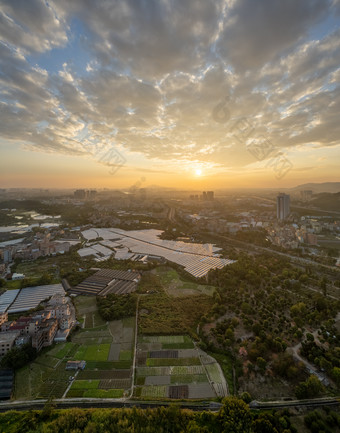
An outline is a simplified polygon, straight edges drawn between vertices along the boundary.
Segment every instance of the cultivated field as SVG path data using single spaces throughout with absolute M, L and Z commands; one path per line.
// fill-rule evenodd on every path
M 135 392 L 135 397 L 157 399 L 165 398 L 178 399 L 200 399 L 211 398 L 221 395 L 221 389 L 215 384 L 222 384 L 224 379 L 221 375 L 217 363 L 203 352 L 195 348 L 193 341 L 186 335 L 151 336 L 145 335 L 139 337 L 137 349 L 137 370 Z M 227 395 L 226 391 L 223 395 Z
M 76 300 L 77 311 L 86 316 L 81 329 L 72 335 L 72 341 L 55 345 L 50 348 L 43 349 L 35 361 L 17 372 L 16 377 L 16 384 L 14 394 L 15 399 L 29 399 L 53 397 L 58 398 L 62 397 L 71 383 L 71 386 L 66 397 L 102 397 L 115 398 L 122 397 L 131 387 L 131 369 L 132 365 L 135 319 L 131 318 L 107 323 L 101 320 L 96 309 L 96 304 L 94 298 L 78 296 Z M 65 367 L 68 360 L 86 360 L 86 368 L 75 376 L 75 371 L 67 371 Z M 89 314 L 92 320 L 85 320 Z

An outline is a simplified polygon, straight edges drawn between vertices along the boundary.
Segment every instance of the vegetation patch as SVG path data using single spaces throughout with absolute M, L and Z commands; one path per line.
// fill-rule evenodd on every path
M 199 365 L 201 364 L 199 358 L 171 358 L 167 359 L 153 358 L 149 358 L 146 363 L 148 367 L 159 366 L 184 366 Z
M 83 395 L 83 397 L 97 398 L 118 398 L 122 397 L 124 393 L 124 389 L 112 389 L 108 390 L 96 389 L 90 389 L 86 391 L 85 391 Z
M 142 389 L 141 395 L 142 397 L 161 398 L 167 397 L 167 386 L 144 386 Z
M 119 360 L 122 361 L 130 361 L 132 358 L 132 352 L 131 350 L 127 350 L 123 351 L 121 349 L 119 356 Z
M 103 319 L 107 321 L 118 320 L 123 318 L 132 316 L 135 314 L 137 298 L 135 294 L 118 295 L 110 294 L 105 297 L 97 297 L 97 301 L 98 309 L 100 315 Z
M 100 380 L 77 380 L 75 381 L 74 381 L 71 387 L 71 389 L 97 389 L 99 385 Z
M 200 321 L 203 314 L 209 313 L 215 301 L 209 296 L 203 295 L 192 297 L 183 297 L 179 303 L 178 300 L 168 296 L 164 291 L 141 297 L 139 306 L 140 310 L 144 309 L 148 311 L 148 314 L 140 314 L 139 319 L 139 332 L 143 334 L 181 334 L 185 332 L 191 335 L 195 334 L 197 326 Z
M 80 347 L 75 355 L 76 360 L 95 361 L 105 361 L 107 360 L 110 348 L 110 344 L 100 344 L 98 345 L 93 345 L 85 346 L 85 345 Z
M 182 383 L 180 384 L 193 383 L 197 383 L 208 382 L 207 376 L 202 374 L 203 375 L 171 375 L 171 384 Z

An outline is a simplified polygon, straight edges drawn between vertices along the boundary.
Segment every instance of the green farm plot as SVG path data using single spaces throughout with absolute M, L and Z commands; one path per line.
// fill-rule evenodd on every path
M 107 360 L 110 348 L 110 344 L 100 344 L 98 345 L 88 345 L 86 346 L 84 345 L 79 348 L 75 355 L 75 358 L 79 360 L 92 361 L 105 361 Z
M 172 375 L 171 378 L 171 384 L 180 384 L 197 383 L 208 382 L 208 379 L 206 375 L 202 374 L 203 375 Z
M 119 356 L 119 360 L 122 361 L 130 361 L 132 358 L 132 351 L 130 350 L 121 350 Z
M 167 335 L 165 336 L 144 336 L 139 339 L 139 342 L 142 343 L 150 344 L 149 350 L 153 350 L 151 345 L 160 344 L 162 349 L 190 349 L 195 347 L 193 342 L 191 338 L 186 335 Z
M 94 398 L 120 398 L 124 395 L 124 390 L 122 389 L 112 389 L 108 390 L 96 389 L 91 389 L 84 392 L 83 397 Z
M 141 395 L 143 397 L 158 398 L 162 398 L 167 397 L 167 386 L 163 386 L 145 386 L 142 388 Z
M 171 375 L 179 376 L 182 375 L 198 375 L 205 374 L 204 366 L 200 365 L 189 365 L 187 366 L 175 366 L 171 368 Z
M 148 358 L 146 362 L 147 367 L 160 366 L 184 366 L 197 365 L 201 365 L 199 358 Z
M 97 389 L 99 385 L 100 381 L 101 380 L 78 380 L 74 381 L 71 387 L 71 389 Z

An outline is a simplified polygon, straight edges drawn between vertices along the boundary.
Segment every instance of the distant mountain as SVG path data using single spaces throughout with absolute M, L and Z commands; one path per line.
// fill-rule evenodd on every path
M 309 183 L 300 185 L 290 189 L 292 190 L 290 191 L 312 190 L 313 194 L 324 193 L 322 192 L 329 193 L 335 193 L 340 192 L 340 182 L 327 182 L 323 183 Z
M 313 207 L 324 210 L 329 211 L 333 211 L 340 212 L 340 192 L 336 193 L 322 193 L 318 194 L 312 199 L 310 203 Z

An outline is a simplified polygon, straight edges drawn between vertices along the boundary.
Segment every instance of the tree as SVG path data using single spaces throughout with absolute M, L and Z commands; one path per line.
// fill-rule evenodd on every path
M 331 373 L 332 377 L 339 387 L 340 383 L 340 368 L 335 366 L 332 370 Z
M 266 364 L 267 364 L 264 358 L 260 357 L 258 357 L 256 361 L 256 363 L 261 372 L 264 372 L 266 368 Z
M 301 382 L 295 389 L 295 393 L 298 399 L 313 398 L 317 397 L 323 392 L 324 388 L 320 381 L 319 380 L 315 375 L 311 375 L 305 382 Z
M 250 433 L 251 431 L 252 417 L 248 406 L 245 402 L 234 397 L 228 397 L 222 400 L 223 405 L 220 410 L 218 415 L 218 419 L 220 424 L 222 433 Z

